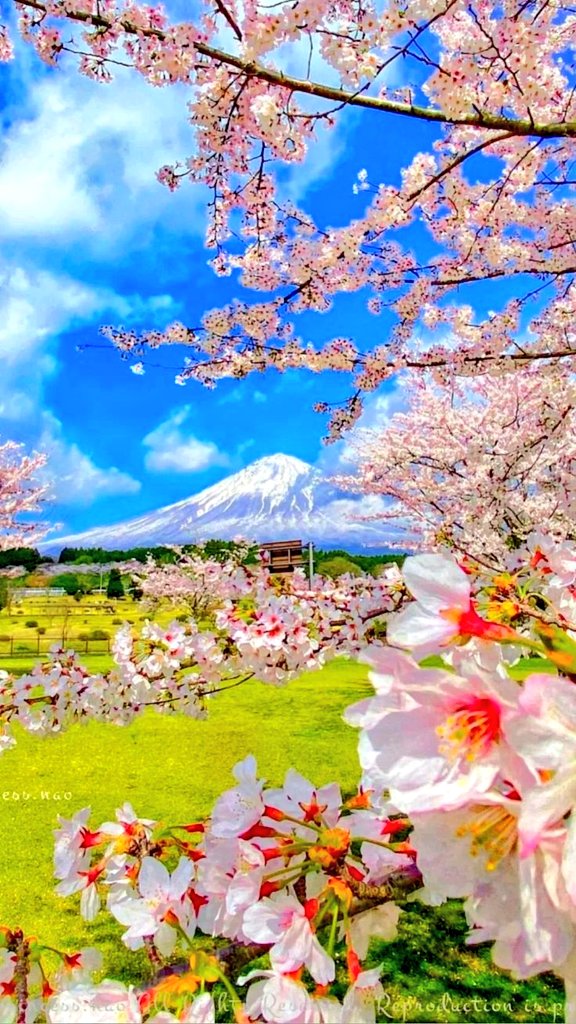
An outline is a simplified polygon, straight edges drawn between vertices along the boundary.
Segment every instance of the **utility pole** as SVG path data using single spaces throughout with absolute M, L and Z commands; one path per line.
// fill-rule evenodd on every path
M 312 589 L 312 581 L 314 570 L 314 544 L 310 541 L 308 546 L 309 562 L 309 581 L 310 589 Z

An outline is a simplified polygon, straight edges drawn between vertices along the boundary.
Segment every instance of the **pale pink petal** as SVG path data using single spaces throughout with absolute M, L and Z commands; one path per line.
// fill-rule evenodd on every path
M 214 1024 L 215 1020 L 215 1006 L 213 998 L 209 993 L 203 993 L 195 998 L 192 1004 L 180 1019 L 185 1024 Z
M 387 639 L 390 644 L 414 650 L 433 649 L 444 646 L 459 633 L 457 624 L 436 614 L 414 603 L 410 605 L 404 610 L 390 617 L 387 628 Z
M 470 585 L 468 577 L 452 558 L 437 554 L 423 554 L 407 558 L 402 568 L 402 573 L 407 587 L 416 600 L 432 612 L 438 612 L 444 609 L 453 608 L 468 609 L 470 601 Z
M 576 772 L 572 763 L 562 768 L 551 781 L 536 787 L 525 796 L 519 821 L 520 857 L 528 856 L 538 844 L 541 834 L 547 826 L 561 821 L 565 814 L 576 804 Z
M 142 861 L 141 868 L 138 877 L 138 887 L 141 894 L 146 899 L 156 897 L 169 891 L 170 876 L 165 866 L 158 859 L 151 857 L 144 857 Z

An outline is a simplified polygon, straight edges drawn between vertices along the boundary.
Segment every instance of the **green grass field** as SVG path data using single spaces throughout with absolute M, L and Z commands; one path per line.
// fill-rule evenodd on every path
M 83 649 L 78 637 L 88 638 L 94 630 L 105 631 L 111 639 L 124 621 L 140 626 L 150 614 L 137 602 L 128 597 L 116 601 L 108 599 L 103 595 L 86 595 L 79 601 L 67 596 L 44 599 L 31 598 L 12 601 L 11 606 L 0 610 L 0 662 L 8 660 L 11 650 L 15 656 L 15 661 L 36 655 L 37 650 L 43 656 L 52 644 L 64 640 L 65 644 Z M 183 610 L 168 606 L 153 617 L 165 625 Z M 99 651 L 98 640 L 90 640 L 89 650 L 95 653 Z M 100 641 L 100 647 L 103 651 L 108 646 Z
M 67 817 L 88 804 L 93 808 L 93 825 L 111 817 L 122 802 L 130 800 L 138 814 L 169 822 L 189 821 L 208 813 L 216 797 L 233 783 L 231 768 L 250 751 L 256 755 L 261 775 L 272 784 L 281 784 L 286 769 L 292 765 L 318 784 L 337 779 L 344 789 L 353 790 L 357 781 L 356 733 L 341 720 L 341 710 L 370 691 L 364 667 L 340 660 L 281 689 L 254 682 L 214 697 L 208 721 L 198 722 L 181 716 L 165 717 L 151 712 L 126 728 L 94 722 L 44 739 L 17 732 L 18 746 L 2 755 L 3 783 L 0 789 L 0 830 L 3 852 L 0 868 L 0 921 L 13 927 L 17 924 L 52 945 L 72 948 L 93 943 L 103 951 L 107 975 L 138 983 L 149 976 L 145 956 L 128 952 L 118 940 L 122 930 L 104 913 L 90 926 L 80 920 L 77 898 L 61 899 L 55 895 L 52 871 L 52 833 L 59 813 Z M 386 997 L 378 1019 L 405 1021 L 532 1021 L 545 1023 L 562 1019 L 560 982 L 548 975 L 519 984 L 492 966 L 488 947 L 465 947 L 466 925 L 458 902 L 431 910 L 412 903 L 402 916 L 399 937 L 393 944 L 374 943 L 368 965 L 382 963 Z M 0 660 L 0 667 L 23 672 L 32 662 Z M 108 668 L 109 658 L 85 658 L 94 670 Z

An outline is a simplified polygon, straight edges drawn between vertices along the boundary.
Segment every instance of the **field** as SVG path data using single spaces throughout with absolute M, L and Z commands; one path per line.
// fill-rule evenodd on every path
M 364 667 L 342 660 L 279 689 L 254 682 L 214 698 L 208 720 L 200 723 L 181 716 L 165 717 L 150 713 L 125 729 L 94 722 L 57 736 L 42 739 L 18 732 L 18 746 L 2 755 L 4 778 L 0 800 L 0 832 L 4 846 L 0 870 L 0 921 L 12 926 L 19 924 L 51 945 L 71 948 L 94 944 L 104 951 L 106 974 L 139 983 L 149 970 L 143 955 L 130 953 L 118 942 L 122 929 L 103 914 L 91 926 L 80 920 L 77 898 L 61 899 L 55 895 L 52 871 L 52 832 L 59 814 L 69 816 L 87 804 L 93 808 L 93 825 L 113 816 L 115 808 L 128 799 L 140 815 L 171 822 L 191 821 L 207 813 L 220 792 L 232 784 L 231 767 L 250 751 L 257 756 L 261 776 L 278 785 L 291 765 L 318 784 L 337 779 L 345 790 L 354 790 L 357 781 L 356 734 L 341 719 L 341 710 L 370 691 Z M 443 907 L 430 909 L 411 903 L 402 917 L 399 938 L 391 944 L 374 943 L 369 964 L 382 963 L 386 999 L 381 1020 L 418 1021 L 560 1021 L 562 994 L 560 982 L 548 975 L 520 984 L 493 968 L 488 947 L 465 947 L 466 924 L 458 902 Z M 0 667 L 24 672 L 32 662 L 0 659 Z M 96 670 L 111 664 L 107 657 L 85 659 Z
M 10 608 L 0 609 L 0 657 L 3 663 L 9 657 L 20 658 L 45 654 L 55 642 L 75 647 L 79 652 L 104 653 L 109 652 L 110 640 L 123 622 L 141 624 L 147 617 L 141 606 L 130 598 L 111 600 L 102 595 L 85 595 L 79 602 L 71 597 L 30 598 L 12 601 Z M 156 617 L 161 621 L 168 623 L 179 610 L 168 609 Z M 102 634 L 100 638 L 91 634 Z

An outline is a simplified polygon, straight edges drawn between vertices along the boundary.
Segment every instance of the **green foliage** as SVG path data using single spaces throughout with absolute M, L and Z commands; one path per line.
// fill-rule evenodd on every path
M 362 573 L 362 569 L 357 563 L 350 560 L 349 558 L 338 555 L 328 559 L 323 560 L 317 564 L 316 569 L 319 574 L 332 578 L 336 578 L 345 574 L 350 574 L 354 576 L 360 576 Z
M 70 573 L 64 573 L 51 578 L 50 583 L 51 587 L 63 589 L 69 596 L 74 596 L 81 590 L 80 585 L 77 575 Z
M 552 624 L 541 622 L 535 622 L 535 630 L 546 651 L 548 659 L 565 673 L 572 677 L 576 675 L 576 642 L 563 630 Z
M 358 565 L 363 571 L 377 576 L 384 566 L 395 563 L 401 566 L 407 556 L 403 554 L 389 554 L 367 555 L 351 553 L 342 549 L 325 550 L 318 548 L 315 553 L 315 564 L 320 572 L 319 565 L 326 560 L 331 560 L 335 558 L 344 558 Z
M 25 626 L 29 628 L 39 627 L 38 626 L 38 621 L 34 619 L 30 619 L 25 622 Z
M 526 982 L 512 980 L 508 973 L 496 969 L 491 961 L 490 943 L 467 949 L 465 943 L 468 929 L 460 901 L 451 900 L 439 907 L 424 907 L 418 902 L 407 904 L 400 918 L 397 939 L 393 942 L 373 941 L 365 968 L 383 965 L 385 998 L 381 1005 L 381 1020 L 420 1022 L 469 1022 L 473 1024 L 498 1024 L 505 1021 L 553 1022 L 563 1020 L 563 983 L 551 974 L 543 974 Z
M 89 635 L 89 639 L 96 640 L 106 640 L 110 638 L 110 634 L 108 631 L 101 629 L 94 629 Z
M 9 603 L 9 596 L 10 596 L 8 580 L 4 577 L 0 577 L 0 609 L 7 607 Z
M 508 675 L 513 679 L 520 682 L 524 681 L 528 676 L 536 672 L 557 675 L 557 670 L 556 666 L 550 659 L 539 657 L 525 657 L 520 659 L 514 664 L 507 667 Z
M 31 573 L 43 560 L 36 548 L 18 547 L 17 548 L 0 551 L 0 568 L 12 566 L 23 566 Z
M 122 581 L 120 570 L 114 568 L 110 570 L 106 593 L 107 597 L 111 599 L 118 599 L 124 597 L 124 587 Z
M 39 626 L 36 630 L 39 635 L 45 635 L 46 633 L 46 627 L 44 626 Z
M 149 555 L 159 564 L 175 562 L 177 556 L 173 549 L 165 546 L 138 546 L 127 549 L 115 549 L 109 550 L 101 548 L 67 547 L 63 548 L 58 558 L 59 564 L 105 564 L 133 560 L 145 563 Z M 208 541 L 201 547 L 191 544 L 182 546 L 183 553 L 196 554 L 205 557 L 214 558 L 223 562 L 238 551 L 239 545 L 234 541 L 229 541 L 214 539 Z M 257 563 L 258 548 L 255 544 L 250 549 L 244 561 L 246 565 Z

